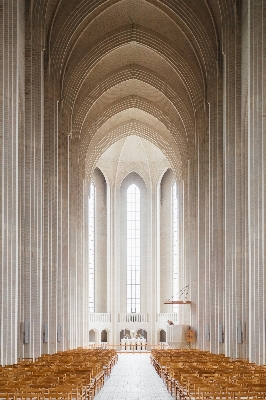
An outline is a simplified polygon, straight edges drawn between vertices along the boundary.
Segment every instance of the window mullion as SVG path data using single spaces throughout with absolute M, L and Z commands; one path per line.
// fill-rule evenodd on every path
M 95 185 L 91 182 L 90 189 L 90 195 L 88 203 L 89 212 L 88 219 L 88 229 L 89 249 L 88 253 L 89 265 L 89 312 L 95 312 Z
M 179 235 L 178 212 L 178 204 L 177 189 L 177 185 L 175 182 L 172 187 L 172 255 L 173 277 L 173 294 L 174 298 L 176 297 L 178 292 L 179 286 Z M 173 305 L 173 312 L 177 312 L 178 311 L 178 307 L 177 305 Z
M 133 183 L 127 190 L 127 313 L 140 313 L 140 256 L 139 252 L 140 246 L 140 192 L 138 187 Z

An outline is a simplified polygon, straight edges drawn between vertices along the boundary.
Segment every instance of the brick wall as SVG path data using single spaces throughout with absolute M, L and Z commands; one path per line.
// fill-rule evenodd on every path
M 87 311 L 88 289 L 87 258 L 87 218 L 85 206 L 88 195 L 88 186 L 101 154 L 111 145 L 133 132 L 156 145 L 166 155 L 175 178 L 182 190 L 181 264 L 180 283 L 189 284 L 192 303 L 190 323 L 197 333 L 196 347 L 235 357 L 247 357 L 252 361 L 265 364 L 265 292 L 264 205 L 265 47 L 265 13 L 263 0 L 235 1 L 231 0 L 189 1 L 178 2 L 166 0 L 149 2 L 141 0 L 82 2 L 34 0 L 0 0 L 1 36 L 1 75 L 3 80 L 1 98 L 1 273 L 1 364 L 12 363 L 19 356 L 33 356 L 88 344 L 89 325 Z M 102 211 L 98 241 L 105 250 L 99 255 L 98 264 L 107 265 L 106 284 L 104 267 L 96 271 L 107 289 L 107 302 L 100 293 L 97 300 L 99 309 L 117 313 L 122 303 L 123 293 L 122 281 L 111 265 L 123 268 L 118 255 L 124 247 L 121 222 L 118 216 L 120 183 L 109 182 L 106 207 L 101 196 L 97 206 Z M 147 226 L 147 292 L 153 301 L 145 306 L 154 322 L 159 307 L 156 271 L 160 271 L 159 258 L 166 274 L 161 281 L 161 297 L 165 296 L 169 283 L 169 272 L 162 260 L 169 259 L 168 247 L 169 237 L 162 238 L 161 254 L 157 254 L 158 239 L 156 235 L 158 193 L 154 182 L 159 180 L 157 171 L 156 178 L 147 185 L 147 209 L 151 216 L 151 224 Z M 107 236 L 118 235 L 119 243 L 107 240 L 107 251 L 104 244 Z M 224 343 L 219 340 L 219 326 L 224 331 Z M 111 303 L 111 287 L 119 290 Z M 162 204 L 162 215 L 169 215 L 166 204 Z M 155 324 L 151 322 L 151 337 L 155 337 Z M 25 328 L 29 334 L 29 343 L 24 343 Z M 61 328 L 63 337 L 58 341 L 57 331 Z M 180 313 L 180 318 L 185 323 L 187 315 Z M 210 341 L 205 337 L 210 326 Z M 243 338 L 239 344 L 239 330 Z

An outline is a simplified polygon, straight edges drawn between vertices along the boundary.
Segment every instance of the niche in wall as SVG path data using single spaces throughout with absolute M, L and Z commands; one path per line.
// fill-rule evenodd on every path
M 101 342 L 103 343 L 107 343 L 107 337 L 108 335 L 106 330 L 103 330 L 101 333 Z
M 137 334 L 139 334 L 147 340 L 147 331 L 143 329 L 139 329 L 137 332 Z
M 89 333 L 89 342 L 91 342 L 95 343 L 96 341 L 96 334 L 94 330 L 90 330 Z
M 166 342 L 166 331 L 165 330 L 161 330 L 160 333 L 160 342 Z
M 120 342 L 121 340 L 122 339 L 127 335 L 130 335 L 130 331 L 127 329 L 122 329 L 124 330 L 120 331 Z

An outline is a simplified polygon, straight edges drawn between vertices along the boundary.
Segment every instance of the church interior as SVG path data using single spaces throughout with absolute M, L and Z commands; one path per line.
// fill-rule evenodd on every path
M 266 120 L 266 8 L 263 0 L 0 0 L 1 42 L 0 64 L 1 74 L 1 205 L 0 366 L 5 366 L 79 350 L 102 349 L 108 351 L 110 371 L 117 361 L 115 350 L 141 350 L 151 352 L 154 368 L 163 377 L 155 350 L 168 348 L 171 326 L 188 327 L 193 339 L 185 346 L 196 352 L 240 360 L 262 366 L 266 364 L 266 217 L 265 213 L 266 145 L 264 138 Z

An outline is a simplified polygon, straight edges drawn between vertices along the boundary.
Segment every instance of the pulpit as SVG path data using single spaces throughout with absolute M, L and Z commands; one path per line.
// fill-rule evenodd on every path
M 189 345 L 187 341 L 187 333 L 190 327 L 189 325 L 168 325 L 167 327 L 166 336 L 166 340 L 168 343 L 169 348 L 175 348 L 180 349 L 189 347 Z

